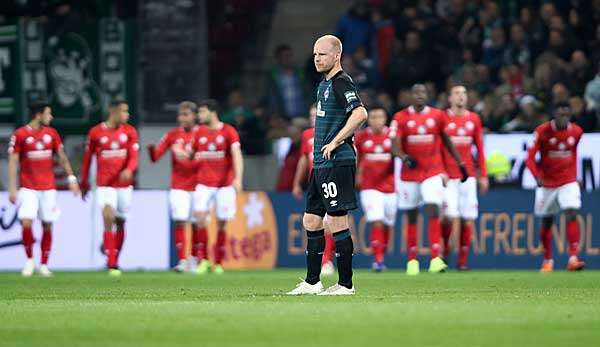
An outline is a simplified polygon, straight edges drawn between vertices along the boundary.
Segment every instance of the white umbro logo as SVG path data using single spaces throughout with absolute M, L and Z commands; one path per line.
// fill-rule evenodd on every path
M 332 200 L 331 202 L 330 200 L 330 205 L 333 207 L 337 206 L 337 200 Z

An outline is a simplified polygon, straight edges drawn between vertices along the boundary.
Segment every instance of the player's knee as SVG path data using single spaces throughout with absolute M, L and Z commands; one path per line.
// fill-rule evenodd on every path
M 428 217 L 433 218 L 438 218 L 440 214 L 440 209 L 438 205 L 434 204 L 428 204 L 426 205 L 425 206 L 425 210 L 427 214 Z
M 203 212 L 198 212 L 195 214 L 197 222 L 196 220 L 197 227 L 204 228 L 206 227 L 208 223 L 207 222 L 208 214 Z
M 552 227 L 554 221 L 554 217 L 552 216 L 547 216 L 542 218 L 542 227 L 543 225 L 544 229 L 548 229 Z
M 461 221 L 461 224 L 466 226 L 473 227 L 474 225 L 474 219 L 469 219 L 461 218 L 460 223 Z
M 42 228 L 44 232 L 51 232 L 52 230 L 52 223 L 50 222 L 42 222 Z
M 376 221 L 372 222 L 372 227 L 375 228 L 383 228 L 384 226 L 384 225 L 383 221 Z
M 312 214 L 306 213 L 305 213 L 303 217 L 303 225 L 305 229 L 311 231 L 315 231 L 323 229 L 323 218 L 320 216 Z
M 22 227 L 25 228 L 31 228 L 33 223 L 31 219 L 22 219 L 21 222 Z
M 115 219 L 115 223 L 118 229 L 119 228 L 123 228 L 125 225 L 125 221 L 126 223 L 125 219 L 117 217 Z
M 218 220 L 217 222 L 217 226 L 219 231 L 225 230 L 226 224 L 227 224 L 227 220 Z
M 114 221 L 115 215 L 114 209 L 110 206 L 105 206 L 102 210 L 102 214 L 104 219 Z
M 564 212 L 567 222 L 571 222 L 576 220 L 578 215 L 578 210 L 576 209 L 566 209 Z
M 408 210 L 407 213 L 408 223 L 411 224 L 415 224 L 417 223 L 418 211 L 416 208 L 414 209 Z
M 181 228 L 185 227 L 185 222 L 181 221 L 175 221 L 174 223 L 174 227 L 177 228 Z

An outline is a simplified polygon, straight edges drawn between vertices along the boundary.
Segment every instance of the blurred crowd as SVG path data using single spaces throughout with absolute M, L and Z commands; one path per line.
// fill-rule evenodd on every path
M 410 87 L 417 82 L 425 83 L 429 92 L 429 104 L 443 109 L 448 106 L 447 95 L 448 85 L 461 82 L 468 88 L 469 108 L 480 115 L 486 132 L 502 133 L 531 132 L 540 124 L 550 118 L 553 103 L 569 101 L 573 114 L 572 119 L 587 132 L 599 130 L 598 114 L 600 103 L 600 0 L 558 0 L 554 1 L 528 0 L 419 0 L 411 1 L 366 0 L 357 2 L 338 20 L 336 32 L 344 44 L 343 67 L 353 78 L 367 107 L 376 104 L 385 106 L 389 116 L 411 103 Z M 251 155 L 270 151 L 268 142 L 276 137 L 296 134 L 294 119 L 306 117 L 314 94 L 313 89 L 322 77 L 315 73 L 312 57 L 307 56 L 303 64 L 298 63 L 290 46 L 283 44 L 274 50 L 274 64 L 266 73 L 265 95 L 256 110 L 247 109 L 240 90 L 230 92 L 225 120 L 239 127 L 247 145 L 244 150 Z

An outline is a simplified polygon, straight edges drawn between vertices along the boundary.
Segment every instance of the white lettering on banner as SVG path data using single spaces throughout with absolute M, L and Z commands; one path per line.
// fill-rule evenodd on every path
M 105 257 L 100 251 L 102 240 L 102 223 L 100 211 L 93 198 L 83 201 L 66 191 L 57 193 L 57 205 L 62 212 L 60 218 L 54 223 L 53 242 L 49 263 L 50 268 L 54 270 L 101 270 L 105 268 Z M 120 266 L 126 270 L 165 270 L 169 268 L 169 235 L 170 225 L 168 211 L 168 193 L 164 191 L 134 191 L 130 215 L 126 224 L 127 234 L 123 250 L 119 260 Z M 8 194 L 0 191 L 0 226 L 0 271 L 13 271 L 21 269 L 26 259 L 21 243 L 21 228 L 15 218 L 17 208 L 8 202 Z M 36 243 L 40 240 L 41 232 L 39 223 L 34 223 L 34 232 Z M 34 246 L 34 256 L 39 263 L 39 244 Z
M 484 136 L 484 143 L 485 151 L 487 156 L 494 152 L 500 152 L 507 156 L 513 165 L 511 175 L 512 179 L 519 179 L 523 188 L 532 189 L 536 187 L 536 183 L 533 177 L 525 165 L 528 147 L 533 143 L 534 137 L 532 134 L 490 134 Z M 600 189 L 600 133 L 585 133 L 582 137 L 578 146 L 578 179 L 584 181 L 586 190 L 591 191 L 593 188 Z

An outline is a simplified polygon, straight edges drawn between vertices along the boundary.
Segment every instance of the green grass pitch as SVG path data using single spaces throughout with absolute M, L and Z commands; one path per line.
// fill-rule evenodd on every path
M 104 273 L 56 273 L 53 278 L 23 278 L 13 273 L 0 273 L 0 346 L 247 346 L 432 346 L 600 346 L 600 272 L 538 274 L 534 272 L 493 272 L 449 273 L 438 275 L 422 274 L 412 279 L 397 271 L 378 274 L 358 270 L 355 275 L 356 297 L 287 297 L 282 294 L 296 284 L 304 270 L 229 272 L 222 276 L 210 275 L 203 277 L 170 273 L 125 273 L 120 279 L 110 278 Z M 324 278 L 325 285 L 332 284 L 335 278 Z

